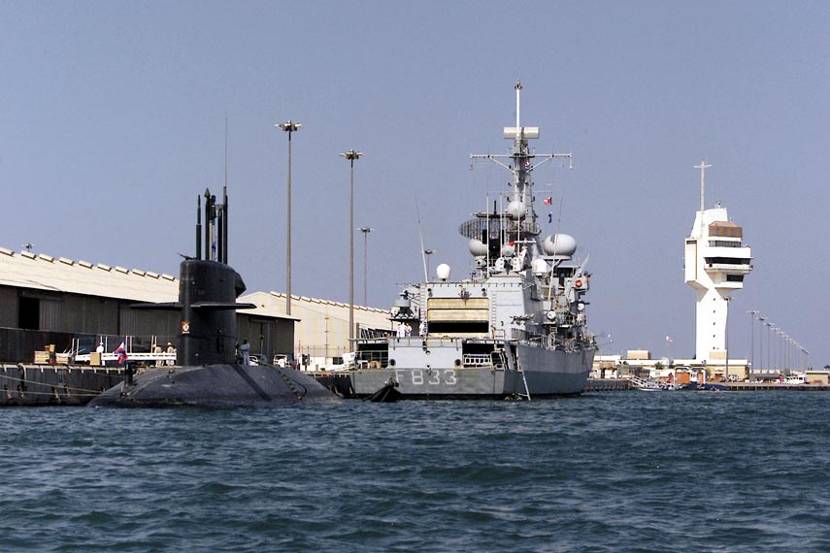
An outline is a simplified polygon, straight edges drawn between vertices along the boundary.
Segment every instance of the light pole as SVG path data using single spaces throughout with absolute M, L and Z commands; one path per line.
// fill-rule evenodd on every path
M 725 360 L 724 377 L 724 383 L 727 383 L 729 380 L 728 369 L 729 371 L 729 334 L 728 330 L 729 316 L 729 304 L 732 298 L 730 297 L 725 297 L 724 299 L 726 303 L 724 335 L 725 339 L 725 350 L 726 356 Z
M 364 251 L 363 292 L 363 305 L 368 307 L 367 295 L 367 291 L 368 259 L 368 234 L 374 230 L 373 228 L 369 227 L 361 227 L 357 230 L 359 230 L 363 233 L 364 241 Z
M 349 222 L 348 226 L 349 230 L 349 327 L 349 344 L 350 348 L 354 339 L 354 241 L 354 202 L 354 162 L 365 154 L 351 149 L 339 154 L 350 162 L 350 189 Z
M 764 365 L 764 327 L 767 323 L 767 318 L 762 315 L 758 315 L 758 320 L 761 324 L 758 325 L 758 338 L 759 342 L 758 347 L 758 357 L 760 360 L 761 365 L 765 369 L 770 368 Z
M 785 374 L 789 374 L 789 371 L 786 365 L 786 346 L 787 334 L 783 330 L 779 329 L 778 334 L 779 338 L 778 351 L 779 364 L 781 369 Z
M 292 244 L 292 137 L 293 133 L 299 131 L 303 124 L 289 120 L 283 123 L 274 125 L 288 134 L 288 164 L 287 187 L 287 233 L 286 256 L 286 277 L 287 285 L 286 314 L 291 316 L 292 286 L 292 268 L 291 264 Z
M 754 326 L 755 318 L 758 312 L 753 310 L 747 312 L 750 316 L 750 323 L 751 345 L 749 362 L 750 364 L 750 372 L 755 369 L 754 348 Z

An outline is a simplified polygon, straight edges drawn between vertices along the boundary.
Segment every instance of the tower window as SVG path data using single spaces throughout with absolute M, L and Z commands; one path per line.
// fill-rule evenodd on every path
M 740 258 L 718 257 L 707 257 L 704 261 L 708 264 L 718 264 L 741 265 L 749 265 L 752 259 L 748 258 Z

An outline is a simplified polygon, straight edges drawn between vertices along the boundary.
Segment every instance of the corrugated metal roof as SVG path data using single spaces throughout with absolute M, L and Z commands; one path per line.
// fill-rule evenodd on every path
M 292 304 L 296 310 L 293 314 L 297 317 L 301 325 L 310 324 L 327 316 L 331 316 L 340 320 L 348 320 L 348 304 L 321 299 L 292 295 Z M 254 303 L 257 307 L 247 312 L 257 315 L 280 316 L 285 316 L 285 303 L 286 293 L 273 292 L 254 292 L 240 296 L 239 301 Z M 355 305 L 355 320 L 366 327 L 380 329 L 390 329 L 389 311 L 377 308 Z
M 292 294 L 292 302 L 296 301 L 305 302 L 318 303 L 348 308 L 349 304 L 318 298 L 302 296 L 299 296 Z M 389 314 L 389 310 L 366 306 L 363 306 L 355 304 L 353 309 L 359 310 L 387 315 Z M 279 298 L 286 298 L 287 294 L 281 292 L 271 291 L 270 295 Z
M 0 247 L 0 285 L 86 295 L 155 303 L 176 301 L 178 297 L 178 280 L 170 275 L 161 275 L 136 269 L 129 270 L 118 266 L 114 267 L 101 263 L 96 265 L 86 262 L 73 260 L 63 257 L 55 258 L 46 254 L 33 254 L 27 251 L 17 252 Z
M 154 303 L 178 301 L 179 280 L 173 276 L 135 268 L 131 269 L 99 263 L 95 264 L 85 261 L 34 253 L 26 251 L 18 252 L 0 247 L 0 285 L 67 293 Z M 265 307 L 255 300 L 258 309 L 241 310 L 240 313 L 276 318 L 299 320 L 275 309 Z M 348 308 L 347 304 L 322 299 L 291 295 L 294 301 L 306 303 L 318 303 Z M 276 292 L 254 292 L 239 297 L 239 302 L 251 301 L 250 297 L 262 295 L 285 299 L 285 294 Z M 388 316 L 388 312 L 381 309 L 356 305 L 355 310 L 359 313 Z

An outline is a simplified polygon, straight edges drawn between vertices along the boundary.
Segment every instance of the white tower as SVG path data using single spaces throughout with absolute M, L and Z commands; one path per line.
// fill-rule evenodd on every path
M 690 236 L 685 240 L 685 282 L 695 289 L 697 295 L 696 314 L 696 360 L 711 365 L 725 365 L 727 353 L 726 329 L 730 296 L 733 291 L 743 288 L 743 280 L 752 269 L 751 248 L 742 244 L 742 228 L 729 220 L 726 209 L 719 206 L 705 210 L 704 195 L 704 170 L 710 166 L 703 161 L 694 168 L 700 169 L 700 204 Z

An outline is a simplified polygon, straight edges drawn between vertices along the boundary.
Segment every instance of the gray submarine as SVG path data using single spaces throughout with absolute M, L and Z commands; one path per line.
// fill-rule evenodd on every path
M 256 307 L 251 304 L 236 303 L 246 288 L 241 276 L 227 264 L 228 199 L 225 188 L 223 204 L 218 204 L 208 190 L 205 194 L 205 254 L 203 259 L 201 243 L 201 202 L 197 203 L 196 258 L 186 258 L 180 265 L 179 301 L 174 303 L 140 304 L 133 307 L 148 309 L 180 309 L 182 314 L 177 341 L 178 362 L 181 366 L 147 369 L 135 375 L 127 367 L 124 381 L 95 397 L 88 405 L 95 407 L 200 407 L 211 408 L 264 407 L 303 402 L 337 402 L 339 398 L 311 377 L 294 369 L 268 365 L 243 364 L 237 355 L 237 335 L 236 310 Z M 212 238 L 217 245 L 216 249 L 209 247 Z

